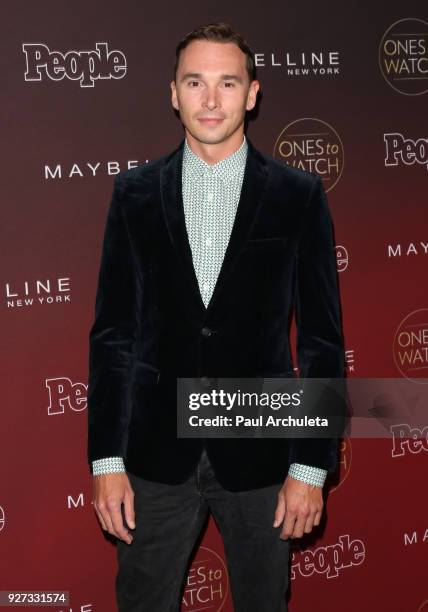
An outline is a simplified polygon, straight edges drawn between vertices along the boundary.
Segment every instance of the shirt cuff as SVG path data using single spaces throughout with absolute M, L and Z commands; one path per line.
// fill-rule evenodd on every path
M 96 460 L 92 461 L 93 474 L 94 476 L 111 473 L 126 472 L 124 462 L 122 457 L 109 457 Z
M 292 463 L 289 468 L 288 475 L 296 479 L 315 486 L 323 487 L 327 476 L 328 471 L 324 469 L 306 465 L 297 463 Z

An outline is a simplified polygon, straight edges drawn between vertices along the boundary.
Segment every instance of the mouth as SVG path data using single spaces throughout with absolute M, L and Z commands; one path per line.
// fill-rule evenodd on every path
M 215 125 L 223 121 L 223 118 L 219 118 L 203 117 L 202 118 L 198 118 L 198 121 L 204 124 L 211 125 Z

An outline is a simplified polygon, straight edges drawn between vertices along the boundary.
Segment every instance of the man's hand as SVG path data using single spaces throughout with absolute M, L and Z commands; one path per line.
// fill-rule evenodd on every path
M 288 476 L 278 494 L 278 501 L 275 513 L 275 518 L 273 526 L 277 527 L 284 521 L 280 537 L 282 539 L 302 537 L 304 533 L 310 533 L 314 525 L 319 525 L 324 504 L 322 494 L 322 487 L 311 485 Z
M 98 475 L 93 477 L 94 482 L 93 487 L 94 494 L 93 501 L 96 513 L 103 529 L 112 535 L 131 545 L 133 538 L 129 531 L 125 528 L 122 517 L 121 510 L 122 502 L 124 506 L 124 513 L 126 522 L 131 529 L 135 528 L 134 495 L 128 476 L 125 472 Z

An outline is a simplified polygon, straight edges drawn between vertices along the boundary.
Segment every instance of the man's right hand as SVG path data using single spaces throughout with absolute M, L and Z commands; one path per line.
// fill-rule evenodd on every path
M 134 493 L 126 472 L 121 472 L 98 475 L 93 477 L 93 502 L 96 513 L 102 527 L 105 531 L 129 544 L 132 542 L 133 538 L 130 532 L 125 528 L 122 517 L 121 508 L 123 502 L 125 519 L 127 524 L 131 529 L 135 529 Z

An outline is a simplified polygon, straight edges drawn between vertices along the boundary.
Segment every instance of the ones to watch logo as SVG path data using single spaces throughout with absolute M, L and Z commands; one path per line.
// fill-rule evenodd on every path
M 339 488 L 347 478 L 351 469 L 352 459 L 352 450 L 351 439 L 348 437 L 344 437 L 339 442 L 339 454 L 338 469 L 332 478 L 330 475 L 331 488 L 328 490 L 331 493 Z
M 109 51 L 107 42 L 95 43 L 95 50 L 70 50 L 64 53 L 59 51 L 51 51 L 44 43 L 23 43 L 22 47 L 26 61 L 25 81 L 41 81 L 45 77 L 53 81 L 59 81 L 65 78 L 74 81 L 79 81 L 81 87 L 94 87 L 95 80 L 104 79 L 120 79 L 125 76 L 127 69 L 126 57 L 123 52 L 116 50 Z
M 422 19 L 414 18 L 404 18 L 394 23 L 386 30 L 379 44 L 379 66 L 382 74 L 387 83 L 396 91 L 405 95 L 420 95 L 428 92 L 428 23 Z
M 297 168 L 316 173 L 322 178 L 326 193 L 334 188 L 341 176 L 344 164 L 344 151 L 342 141 L 334 128 L 324 121 L 314 118 L 301 118 L 290 123 L 281 131 L 275 143 L 273 155 L 277 160 Z
M 184 592 L 182 600 L 182 610 L 189 612 L 194 612 L 202 610 L 209 612 L 219 612 L 224 606 L 227 599 L 229 587 L 228 575 L 227 570 L 222 558 L 211 549 L 204 546 L 200 546 L 190 569 L 188 573 Z
M 397 368 L 404 377 L 411 381 L 422 384 L 426 384 L 428 369 L 428 308 L 423 308 L 414 311 L 407 315 L 399 324 L 394 337 L 393 344 L 393 355 Z

